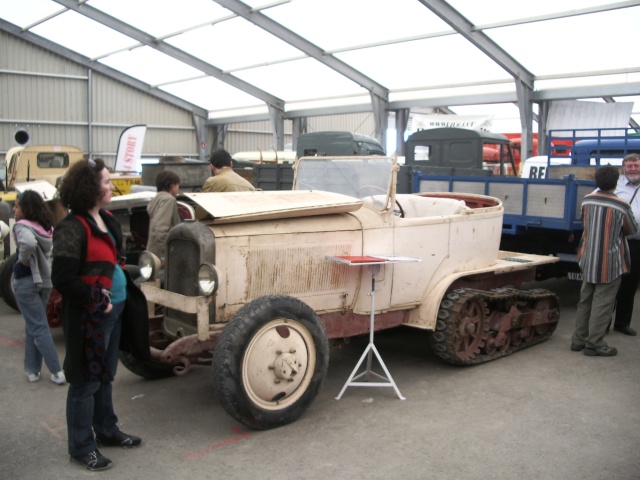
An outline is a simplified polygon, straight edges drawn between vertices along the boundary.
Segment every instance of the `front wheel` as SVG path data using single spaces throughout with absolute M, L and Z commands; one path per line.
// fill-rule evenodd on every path
M 233 418 L 252 428 L 260 430 L 273 428 L 288 424 L 298 419 L 316 397 L 327 373 L 329 349 L 326 333 L 320 319 L 310 307 L 298 299 L 281 295 L 271 295 L 256 299 L 240 309 L 224 329 L 216 345 L 213 358 L 213 381 L 223 407 Z

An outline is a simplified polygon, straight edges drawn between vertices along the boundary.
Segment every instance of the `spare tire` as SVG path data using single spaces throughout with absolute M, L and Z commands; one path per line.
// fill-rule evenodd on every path
M 12 208 L 9 203 L 2 201 L 0 204 L 0 220 L 5 222 L 8 225 L 10 225 L 10 220 L 11 212 Z M 10 235 L 7 235 L 3 241 L 4 243 L 4 258 L 8 257 L 10 253 Z M 4 259 L 0 258 L 0 262 Z
M 16 254 L 14 254 L 5 259 L 0 266 L 0 292 L 5 303 L 10 307 L 17 311 L 20 311 L 16 301 L 12 286 L 13 270 L 13 266 L 15 262 Z

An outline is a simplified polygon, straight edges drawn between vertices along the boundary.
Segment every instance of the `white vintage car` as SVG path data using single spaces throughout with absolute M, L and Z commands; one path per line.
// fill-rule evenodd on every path
M 367 267 L 335 262 L 336 257 L 410 258 L 420 261 L 383 264 L 375 276 L 375 330 L 403 326 L 433 331 L 432 346 L 443 360 L 458 364 L 475 364 L 502 356 L 549 338 L 560 318 L 556 296 L 545 290 L 517 291 L 522 282 L 535 279 L 535 267 L 555 258 L 499 251 L 503 211 L 500 201 L 491 197 L 458 193 L 395 195 L 396 161 L 385 157 L 303 157 L 297 161 L 294 191 L 263 191 L 232 193 L 189 193 L 184 197 L 193 208 L 202 208 L 208 215 L 201 221 L 187 220 L 170 230 L 163 287 L 157 277 L 159 262 L 147 251 L 141 255 L 142 288 L 155 315 L 150 321 L 151 361 L 143 362 L 123 352 L 120 360 L 133 372 L 147 378 L 186 373 L 193 364 L 212 364 L 213 381 L 225 410 L 237 420 L 257 430 L 277 427 L 296 420 L 315 398 L 328 370 L 329 340 L 368 334 L 370 325 L 372 273 Z

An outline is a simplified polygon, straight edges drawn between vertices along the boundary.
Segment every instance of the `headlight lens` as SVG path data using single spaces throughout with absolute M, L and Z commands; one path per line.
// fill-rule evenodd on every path
M 209 263 L 204 263 L 200 265 L 198 273 L 198 286 L 201 294 L 207 296 L 215 294 L 217 291 L 219 282 L 218 281 L 218 275 L 215 266 Z
M 161 262 L 159 258 L 152 253 L 148 251 L 143 251 L 140 255 L 138 263 L 140 270 L 140 276 L 145 282 L 151 280 L 155 280 L 157 275 L 160 268 Z

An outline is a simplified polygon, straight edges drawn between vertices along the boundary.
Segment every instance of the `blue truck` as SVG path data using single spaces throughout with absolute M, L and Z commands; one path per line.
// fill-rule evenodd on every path
M 575 259 L 576 250 L 582 234 L 581 205 L 583 197 L 595 189 L 594 173 L 597 166 L 606 164 L 621 165 L 622 158 L 629 153 L 640 153 L 640 137 L 634 129 L 628 128 L 611 129 L 573 129 L 549 131 L 547 143 L 547 162 L 544 178 L 521 178 L 517 176 L 495 175 L 484 166 L 477 145 L 468 147 L 476 152 L 475 159 L 467 158 L 464 172 L 451 171 L 457 160 L 452 157 L 446 158 L 447 152 L 464 149 L 459 140 L 451 137 L 444 142 L 435 131 L 428 135 L 422 134 L 418 140 L 411 135 L 407 141 L 404 178 L 410 178 L 412 193 L 442 191 L 484 194 L 499 198 L 503 202 L 504 215 L 501 245 L 502 250 L 558 256 L 560 261 L 537 270 L 538 280 L 554 277 L 567 276 L 572 279 L 580 279 L 580 271 Z M 427 149 L 440 158 L 428 170 L 420 160 Z M 495 134 L 477 133 L 476 143 L 496 143 Z M 565 144 L 567 139 L 571 140 L 568 155 L 553 146 L 561 139 Z M 509 158 L 510 154 L 506 145 L 505 158 Z M 475 172 L 470 172 L 471 164 L 475 164 Z

